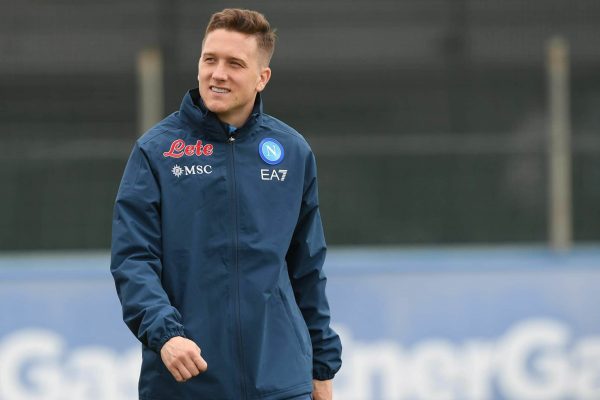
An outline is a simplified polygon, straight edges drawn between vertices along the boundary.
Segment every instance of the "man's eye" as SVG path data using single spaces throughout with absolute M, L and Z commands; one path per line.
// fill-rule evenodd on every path
M 204 59 L 204 62 L 209 63 L 210 63 L 214 62 L 214 58 L 208 57 Z

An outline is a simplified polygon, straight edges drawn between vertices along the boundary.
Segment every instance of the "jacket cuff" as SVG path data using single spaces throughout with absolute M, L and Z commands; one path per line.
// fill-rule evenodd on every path
M 333 379 L 337 371 L 332 371 L 331 369 L 324 367 L 321 366 L 317 367 L 313 367 L 313 379 L 322 381 L 327 380 Z
M 165 343 L 169 340 L 174 337 L 180 336 L 186 338 L 183 328 L 180 329 L 177 329 L 169 331 L 162 337 L 161 338 L 158 344 L 157 351 L 157 353 L 161 353 L 160 352 Z

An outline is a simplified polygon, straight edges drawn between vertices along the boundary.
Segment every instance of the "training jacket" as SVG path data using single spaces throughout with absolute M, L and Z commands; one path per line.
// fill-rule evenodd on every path
M 331 328 L 328 302 L 325 294 L 326 278 L 322 269 L 326 250 L 318 203 L 316 165 L 310 147 L 298 132 L 263 112 L 259 94 L 248 122 L 230 137 L 224 125 L 204 105 L 196 88 L 184 97 L 180 110 L 167 117 L 137 140 L 125 169 L 114 207 L 111 268 L 126 324 L 143 344 L 143 359 L 139 384 L 140 400 L 275 400 L 291 398 L 312 392 L 312 379 L 330 380 L 341 366 L 341 344 L 338 336 Z M 206 372 L 184 383 L 177 383 L 161 361 L 160 348 L 173 336 L 184 336 L 198 344 L 208 365 Z

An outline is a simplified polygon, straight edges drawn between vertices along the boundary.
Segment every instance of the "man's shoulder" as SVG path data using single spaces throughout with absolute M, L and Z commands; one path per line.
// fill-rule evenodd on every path
M 174 138 L 180 137 L 183 126 L 181 120 L 178 115 L 178 111 L 168 116 L 148 130 L 139 138 L 136 140 L 139 147 L 145 150 L 151 150 L 154 148 L 158 147 L 162 148 L 163 144 L 171 142 Z
M 263 114 L 263 125 L 271 131 L 277 132 L 282 135 L 287 136 L 294 139 L 300 147 L 306 148 L 306 150 L 311 151 L 310 146 L 302 134 L 292 127 L 284 122 L 268 114 Z

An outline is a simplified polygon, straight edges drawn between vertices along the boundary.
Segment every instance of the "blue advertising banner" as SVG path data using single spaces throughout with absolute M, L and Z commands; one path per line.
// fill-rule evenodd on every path
M 600 299 L 600 248 L 581 248 L 562 254 L 531 248 L 473 249 L 360 249 L 332 249 L 327 258 L 328 290 L 335 328 L 341 335 L 344 348 L 342 369 L 335 379 L 335 400 L 483 400 L 510 399 L 519 400 L 600 399 L 600 319 L 596 312 Z M 108 254 L 96 254 L 11 256 L 0 257 L 0 400 L 95 400 L 136 399 L 141 347 L 121 320 L 121 311 L 108 268 Z

